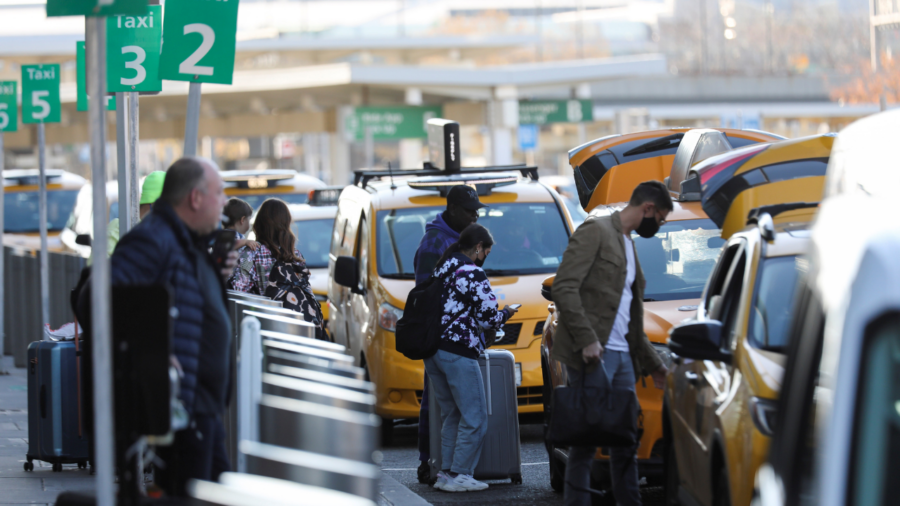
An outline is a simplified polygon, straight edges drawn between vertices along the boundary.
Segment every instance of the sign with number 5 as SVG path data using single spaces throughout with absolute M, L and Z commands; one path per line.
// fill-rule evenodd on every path
M 158 74 L 162 27 L 162 13 L 160 5 L 152 5 L 146 15 L 127 16 L 123 15 L 107 17 L 107 90 L 111 92 L 157 92 L 162 90 L 162 83 Z
M 17 93 L 16 88 L 18 84 L 14 81 L 0 81 L 0 132 L 13 132 L 17 130 Z
M 60 123 L 60 64 L 40 64 L 38 65 L 22 65 L 22 123 Z
M 231 84 L 234 67 L 238 6 L 238 0 L 182 0 L 166 2 L 163 35 L 164 42 L 159 67 L 159 75 L 161 79 L 206 83 Z

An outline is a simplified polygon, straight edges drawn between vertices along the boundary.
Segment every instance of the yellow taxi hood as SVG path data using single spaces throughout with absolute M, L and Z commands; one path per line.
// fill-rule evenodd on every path
M 681 299 L 683 300 L 647 302 L 644 303 L 644 330 L 651 342 L 663 344 L 667 342 L 669 330 L 675 325 L 695 315 L 699 299 Z
M 20 234 L 12 233 L 7 233 L 3 235 L 3 245 L 11 248 L 38 251 L 40 251 L 41 247 L 40 237 L 39 233 L 24 233 Z M 53 252 L 61 252 L 65 250 L 59 238 L 59 231 L 53 231 L 47 233 L 48 239 L 48 251 Z
M 322 268 L 310 269 L 310 284 L 314 294 L 327 296 L 329 283 L 328 268 Z

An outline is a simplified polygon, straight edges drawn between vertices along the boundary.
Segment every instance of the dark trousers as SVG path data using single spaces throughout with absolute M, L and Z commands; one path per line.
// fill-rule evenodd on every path
M 230 471 L 230 465 L 225 446 L 225 432 L 220 416 L 195 415 L 189 428 L 176 433 L 174 442 L 172 446 L 159 448 L 158 454 L 165 464 L 165 469 L 157 469 L 158 483 L 169 496 L 186 497 L 186 485 L 190 479 L 217 481 L 221 473 Z
M 420 408 L 418 431 L 418 439 L 419 461 L 426 462 L 430 459 L 429 419 L 429 393 L 428 376 L 426 371 L 424 378 L 424 386 Z

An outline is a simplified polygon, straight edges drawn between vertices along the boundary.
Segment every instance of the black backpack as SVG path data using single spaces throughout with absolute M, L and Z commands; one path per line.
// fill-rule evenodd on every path
M 426 281 L 418 285 L 409 293 L 404 311 L 396 326 L 396 350 L 411 360 L 422 360 L 431 357 L 437 353 L 443 330 L 441 322 L 443 311 L 441 300 L 443 285 L 441 280 L 433 276 Z

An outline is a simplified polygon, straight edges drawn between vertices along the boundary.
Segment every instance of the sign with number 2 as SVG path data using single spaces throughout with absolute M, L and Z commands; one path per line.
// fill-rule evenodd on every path
M 192 0 L 190 1 L 166 2 L 162 53 L 160 57 L 159 75 L 161 79 L 208 83 L 231 84 L 234 67 L 238 6 L 238 0 Z

